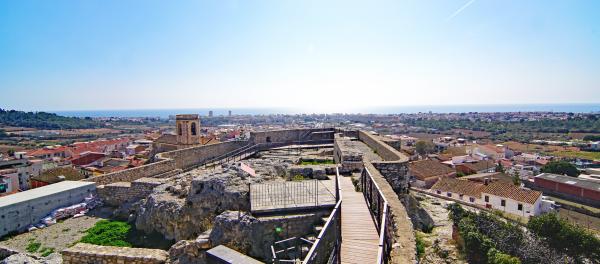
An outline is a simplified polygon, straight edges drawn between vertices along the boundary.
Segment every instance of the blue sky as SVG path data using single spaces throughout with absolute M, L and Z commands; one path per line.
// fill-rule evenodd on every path
M 205 108 L 210 107 L 288 107 L 327 111 L 357 107 L 408 105 L 485 104 L 600 103 L 600 1 L 463 1 L 289 1 L 283 0 L 253 1 L 0 1 L 0 107 L 29 110 Z

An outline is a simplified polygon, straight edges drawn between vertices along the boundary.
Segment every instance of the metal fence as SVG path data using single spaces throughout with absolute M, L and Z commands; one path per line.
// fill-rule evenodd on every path
M 263 208 L 282 208 L 305 207 L 319 206 L 319 187 L 323 184 L 316 180 L 304 180 L 302 181 L 290 181 L 269 183 L 255 184 L 250 184 L 250 199 L 252 210 Z
M 364 196 L 372 216 L 374 217 L 379 236 L 379 246 L 377 263 L 388 263 L 390 256 L 393 239 L 393 231 L 390 207 L 381 190 L 366 167 L 364 168 L 361 174 L 361 187 Z
M 340 255 L 342 238 L 342 196 L 339 181 L 339 172 L 336 167 L 335 194 L 337 202 L 326 223 L 309 251 L 304 259 L 303 264 L 314 264 L 327 263 L 331 264 L 336 263 L 341 263 Z

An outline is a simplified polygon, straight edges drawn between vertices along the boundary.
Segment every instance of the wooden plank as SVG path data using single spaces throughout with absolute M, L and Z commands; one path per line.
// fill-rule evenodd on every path
M 354 186 L 349 177 L 341 177 L 340 182 L 343 200 L 342 207 L 342 232 L 341 263 L 376 263 L 377 259 L 377 254 L 379 247 L 379 236 L 366 202 L 361 192 L 356 192 Z

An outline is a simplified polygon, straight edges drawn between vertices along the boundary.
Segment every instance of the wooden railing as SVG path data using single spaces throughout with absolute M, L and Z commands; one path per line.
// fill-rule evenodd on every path
M 392 241 L 392 236 L 393 232 L 391 218 L 390 207 L 380 188 L 374 180 L 367 168 L 364 168 L 361 174 L 361 188 L 366 201 L 377 228 L 379 236 L 379 245 L 377 261 L 378 264 L 383 263 L 388 263 L 390 256 Z
M 302 262 L 304 264 L 337 263 L 341 263 L 340 255 L 342 236 L 341 223 L 342 225 L 342 196 L 340 188 L 341 188 L 339 180 L 340 175 L 338 170 L 336 167 L 335 189 L 336 189 L 335 193 L 337 202 L 320 233 Z

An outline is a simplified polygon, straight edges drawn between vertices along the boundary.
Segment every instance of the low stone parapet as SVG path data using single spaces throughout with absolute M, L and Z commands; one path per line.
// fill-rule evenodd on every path
M 64 264 L 130 264 L 154 264 L 165 263 L 168 257 L 168 253 L 166 251 L 157 249 L 135 248 L 105 246 L 101 246 L 83 243 L 79 243 L 72 247 L 65 249 L 61 252 Z

